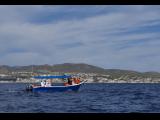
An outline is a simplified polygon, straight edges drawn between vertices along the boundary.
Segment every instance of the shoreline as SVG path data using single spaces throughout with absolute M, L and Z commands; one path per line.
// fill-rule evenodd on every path
M 120 83 L 118 84 L 125 83 L 133 84 L 140 83 L 147 83 L 145 84 L 150 83 L 158 83 L 156 84 L 160 83 L 160 82 L 85 82 L 88 84 L 89 83 L 90 84 L 91 83 L 95 83 L 104 84 L 108 83 L 111 84 L 109 83 L 114 84 L 114 83 L 117 84 Z M 41 82 L 21 82 L 17 81 L 19 82 L 9 81 L 0 81 L 0 84 L 3 83 L 1 84 L 6 83 L 22 83 L 26 84 L 24 83 L 29 84 L 36 84 Z M 64 83 L 62 82 L 52 82 L 56 84 L 59 83 Z

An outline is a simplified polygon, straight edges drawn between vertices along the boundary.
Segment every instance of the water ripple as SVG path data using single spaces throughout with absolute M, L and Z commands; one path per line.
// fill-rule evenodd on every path
M 2 84 L 1 82 L 0 87 L 0 102 L 1 100 L 0 107 L 0 112 L 16 112 L 20 113 L 22 112 L 33 113 L 31 112 L 38 113 L 53 113 L 51 112 L 59 113 L 63 113 L 67 112 L 72 113 L 80 112 L 85 113 L 83 112 L 90 113 L 110 113 L 114 112 L 117 113 L 121 112 L 125 113 L 146 112 L 150 113 L 155 112 L 160 112 L 160 85 L 156 84 L 86 84 L 82 86 L 78 92 L 66 92 L 44 93 L 36 93 L 28 92 L 24 91 L 25 85 L 26 84 Z

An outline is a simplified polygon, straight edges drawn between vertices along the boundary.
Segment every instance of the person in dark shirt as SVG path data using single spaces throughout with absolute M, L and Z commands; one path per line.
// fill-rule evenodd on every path
M 68 84 L 71 85 L 72 85 L 72 79 L 70 78 L 68 78 Z

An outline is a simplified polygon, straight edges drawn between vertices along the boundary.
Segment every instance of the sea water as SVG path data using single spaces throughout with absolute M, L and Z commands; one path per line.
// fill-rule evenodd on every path
M 3 113 L 127 113 L 138 112 L 142 113 L 144 112 L 151 113 L 155 112 L 160 113 L 160 84 L 138 83 L 131 84 L 127 83 L 116 83 L 87 83 L 81 86 L 78 92 L 64 92 L 44 93 L 40 93 L 26 92 L 25 90 L 26 84 L 18 83 L 0 83 L 0 112 Z

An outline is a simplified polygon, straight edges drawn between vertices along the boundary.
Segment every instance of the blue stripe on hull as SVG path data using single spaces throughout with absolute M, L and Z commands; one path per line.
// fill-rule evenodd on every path
M 45 87 L 41 87 L 33 88 L 32 91 L 35 92 L 60 92 L 71 91 L 69 90 L 74 91 L 78 91 L 81 85 L 81 84 L 77 85 L 65 86 L 59 86 Z

